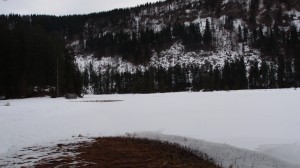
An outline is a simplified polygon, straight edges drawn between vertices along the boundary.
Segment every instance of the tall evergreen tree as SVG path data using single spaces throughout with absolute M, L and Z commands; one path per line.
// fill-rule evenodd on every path
M 206 19 L 206 24 L 204 33 L 203 37 L 203 41 L 208 50 L 211 49 L 212 41 L 212 35 L 210 27 L 210 21 L 209 23 L 208 19 Z

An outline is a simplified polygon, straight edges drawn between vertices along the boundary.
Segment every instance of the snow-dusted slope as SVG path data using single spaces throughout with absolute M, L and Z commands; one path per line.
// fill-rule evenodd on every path
M 152 56 L 150 62 L 146 65 L 140 65 L 136 66 L 131 63 L 127 61 L 123 60 L 119 57 L 103 57 L 99 59 L 94 58 L 93 55 L 83 56 L 85 55 L 80 55 L 76 56 L 76 62 L 82 72 L 91 65 L 96 72 L 105 72 L 108 68 L 112 68 L 119 72 L 130 72 L 134 73 L 138 69 L 142 71 L 151 67 L 162 67 L 166 69 L 173 67 L 178 64 L 182 66 L 193 65 L 202 66 L 209 63 L 222 69 L 225 61 L 232 61 L 239 58 L 244 57 L 245 65 L 249 68 L 251 61 L 256 61 L 261 62 L 260 54 L 258 50 L 251 50 L 247 47 L 245 47 L 244 52 L 240 52 L 228 50 L 219 50 L 214 52 L 212 51 L 205 51 L 201 50 L 197 52 L 192 52 L 186 51 L 184 46 L 180 43 L 176 43 L 169 48 L 170 49 L 165 50 L 158 54 L 156 53 Z
M 126 72 L 135 73 L 137 70 L 142 71 L 146 70 L 150 67 L 162 67 L 167 69 L 176 65 L 187 66 L 191 65 L 195 66 L 202 67 L 208 71 L 211 65 L 222 71 L 223 66 L 225 61 L 232 61 L 243 57 L 249 77 L 251 64 L 255 70 L 254 61 L 258 63 L 259 69 L 262 61 L 268 65 L 267 75 L 269 79 L 280 79 L 277 75 L 280 69 L 278 55 L 283 56 L 286 62 L 285 75 L 295 71 L 295 58 L 287 56 L 286 46 L 285 42 L 274 44 L 275 49 L 266 49 L 267 44 L 273 45 L 272 41 L 258 42 L 262 34 L 265 39 L 270 39 L 278 24 L 278 30 L 286 33 L 280 33 L 283 39 L 288 39 L 291 31 L 291 26 L 296 26 L 298 32 L 300 29 L 300 18 L 299 5 L 294 1 L 285 2 L 276 0 L 272 1 L 273 2 L 260 0 L 255 12 L 250 10 L 252 0 L 235 1 L 237 0 L 221 0 L 215 1 L 215 8 L 211 9 L 205 3 L 210 1 L 205 1 L 192 0 L 188 1 L 180 0 L 174 0 L 170 1 L 165 1 L 155 4 L 143 6 L 132 11 L 128 11 L 130 14 L 126 20 L 125 26 L 116 25 L 98 26 L 97 18 L 89 20 L 85 27 L 84 39 L 79 41 L 75 38 L 74 42 L 69 44 L 70 48 L 74 50 L 77 64 L 82 72 L 91 65 L 96 73 L 113 72 Z M 86 41 L 95 37 L 102 37 L 100 32 L 116 34 L 121 31 L 129 33 L 139 34 L 139 31 L 144 31 L 151 28 L 155 32 L 160 32 L 167 26 L 171 26 L 170 30 L 173 31 L 176 24 L 183 24 L 187 27 L 192 24 L 199 25 L 199 30 L 202 36 L 204 36 L 207 20 L 209 23 L 212 36 L 212 49 L 202 48 L 190 48 L 184 46 L 184 40 L 174 36 L 171 41 L 168 48 L 162 51 L 156 51 L 152 48 L 150 61 L 142 65 L 133 65 L 133 58 L 126 60 L 122 60 L 122 53 L 115 55 L 100 55 L 86 48 Z M 85 93 L 98 93 L 89 86 L 84 89 Z M 253 23 L 249 21 L 252 11 L 255 16 Z M 295 81 L 291 77 L 285 81 Z M 98 60 L 93 56 L 102 57 Z M 189 81 L 194 81 L 191 77 Z M 267 86 L 276 88 L 277 86 Z M 256 43 L 262 43 L 257 46 Z M 277 41 L 282 41 L 278 38 Z
M 159 32 L 167 25 L 177 23 L 181 23 L 187 26 L 192 23 L 199 25 L 202 36 L 204 33 L 207 19 L 209 21 L 213 36 L 213 43 L 214 49 L 208 52 L 204 51 L 198 51 L 190 52 L 185 50 L 180 40 L 173 43 L 170 48 L 160 53 L 153 52 L 151 60 L 147 65 L 134 66 L 125 60 L 121 60 L 120 55 L 116 55 L 98 60 L 92 58 L 93 54 L 83 55 L 81 51 L 85 44 L 80 44 L 78 40 L 68 45 L 77 52 L 77 63 L 78 61 L 82 70 L 87 65 L 83 62 L 93 62 L 95 71 L 99 71 L 100 67 L 104 72 L 108 64 L 120 72 L 128 71 L 133 72 L 137 69 L 143 70 L 149 66 L 162 66 L 166 68 L 173 66 L 176 64 L 185 65 L 195 64 L 201 66 L 206 62 L 222 67 L 224 60 L 231 60 L 240 57 L 245 57 L 246 64 L 249 64 L 249 60 L 254 60 L 261 61 L 261 53 L 259 49 L 254 49 L 250 46 L 253 31 L 250 27 L 249 22 L 250 9 L 251 0 L 245 0 L 241 1 L 231 0 L 215 1 L 216 9 L 210 10 L 205 5 L 206 1 L 190 0 L 173 0 L 150 5 L 143 6 L 136 11 L 130 11 L 130 16 L 126 22 L 127 26 L 124 30 L 118 25 L 107 25 L 107 27 L 97 27 L 98 24 L 97 19 L 91 19 L 85 26 L 86 35 L 85 39 L 89 38 L 87 34 L 91 34 L 91 36 L 96 37 L 100 36 L 99 31 L 116 33 L 120 31 L 131 32 L 137 32 L 146 28 L 154 30 L 154 32 Z M 271 4 L 266 1 L 260 0 L 256 14 L 257 31 L 261 25 L 264 34 L 268 35 L 273 28 L 278 12 L 282 10 L 282 16 L 280 21 L 279 29 L 288 33 L 292 25 L 296 26 L 298 31 L 300 31 L 300 12 L 297 5 L 287 7 L 286 2 L 274 0 Z M 239 26 L 248 30 L 247 42 L 238 42 Z M 233 27 L 229 29 L 226 26 L 229 17 L 232 18 L 232 23 Z M 296 4 L 296 2 L 289 2 L 290 5 Z M 81 43 L 87 42 L 82 39 Z M 244 37 L 244 30 L 241 31 Z
M 8 156 L 8 149 L 12 153 L 22 147 L 42 145 L 66 139 L 72 139 L 72 136 L 84 135 L 89 137 L 123 135 L 127 133 L 150 131 L 159 132 L 163 134 L 176 135 L 231 145 L 236 147 L 254 150 L 258 148 L 262 151 L 291 163 L 299 163 L 299 152 L 300 135 L 297 131 L 300 127 L 299 116 L 300 118 L 299 108 L 300 90 L 285 89 L 283 90 L 260 90 L 221 92 L 175 93 L 140 95 L 112 95 L 90 96 L 74 101 L 62 99 L 38 98 L 0 101 L 0 151 L 1 155 L 0 164 Z M 244 157 L 243 150 L 233 148 L 238 151 L 238 156 L 224 153 L 217 156 L 232 162 L 232 158 Z M 124 100 L 116 102 L 107 103 L 95 102 L 95 100 Z M 264 163 L 267 167 L 274 167 L 273 158 L 272 161 Z M 261 161 L 264 155 L 257 154 L 257 159 Z M 256 156 L 250 152 L 251 156 L 247 163 Z M 241 159 L 237 159 L 237 163 L 241 163 Z M 203 146 L 197 149 L 204 149 Z M 224 149 L 233 149 L 228 147 Z M 93 102 L 85 102 L 91 100 Z M 287 158 L 284 156 L 292 156 Z

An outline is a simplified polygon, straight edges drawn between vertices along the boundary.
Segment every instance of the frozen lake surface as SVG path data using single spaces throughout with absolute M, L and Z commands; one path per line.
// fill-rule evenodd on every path
M 152 132 L 152 137 L 172 135 L 221 144 L 225 144 L 248 151 L 261 152 L 295 165 L 300 163 L 300 136 L 299 132 L 300 124 L 300 89 L 281 89 L 279 90 L 253 90 L 222 92 L 192 92 L 156 94 L 98 95 L 87 95 L 82 99 L 73 100 L 44 98 L 35 98 L 15 100 L 0 100 L 0 151 L 2 158 L 10 152 L 26 146 L 41 145 L 68 139 L 81 135 L 89 137 L 123 135 L 127 133 L 137 133 Z M 123 100 L 114 102 L 107 102 L 103 100 Z

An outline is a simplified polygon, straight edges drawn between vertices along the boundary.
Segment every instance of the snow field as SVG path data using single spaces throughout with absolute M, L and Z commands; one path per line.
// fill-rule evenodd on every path
M 143 132 L 147 131 L 209 141 L 233 146 L 250 150 L 260 150 L 265 153 L 292 164 L 300 164 L 300 139 L 298 131 L 300 127 L 300 116 L 299 109 L 300 89 L 282 89 L 280 90 L 262 90 L 219 92 L 191 92 L 156 94 L 101 95 L 97 96 L 86 95 L 83 99 L 74 100 L 43 98 L 37 98 L 0 101 L 0 154 L 0 158 L 5 157 L 7 153 L 24 147 L 41 145 L 68 139 L 81 135 L 90 137 L 123 135 L 127 133 Z M 90 100 L 124 100 L 117 102 L 104 103 L 94 102 L 79 102 Z M 8 101 L 11 106 L 4 106 Z

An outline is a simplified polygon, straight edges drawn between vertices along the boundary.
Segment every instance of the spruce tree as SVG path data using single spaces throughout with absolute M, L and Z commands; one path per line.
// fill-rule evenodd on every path
M 205 48 L 209 50 L 211 49 L 212 39 L 212 35 L 210 27 L 210 21 L 209 23 L 208 19 L 206 19 L 206 24 L 204 33 L 203 37 L 203 41 L 206 47 L 208 48 Z

